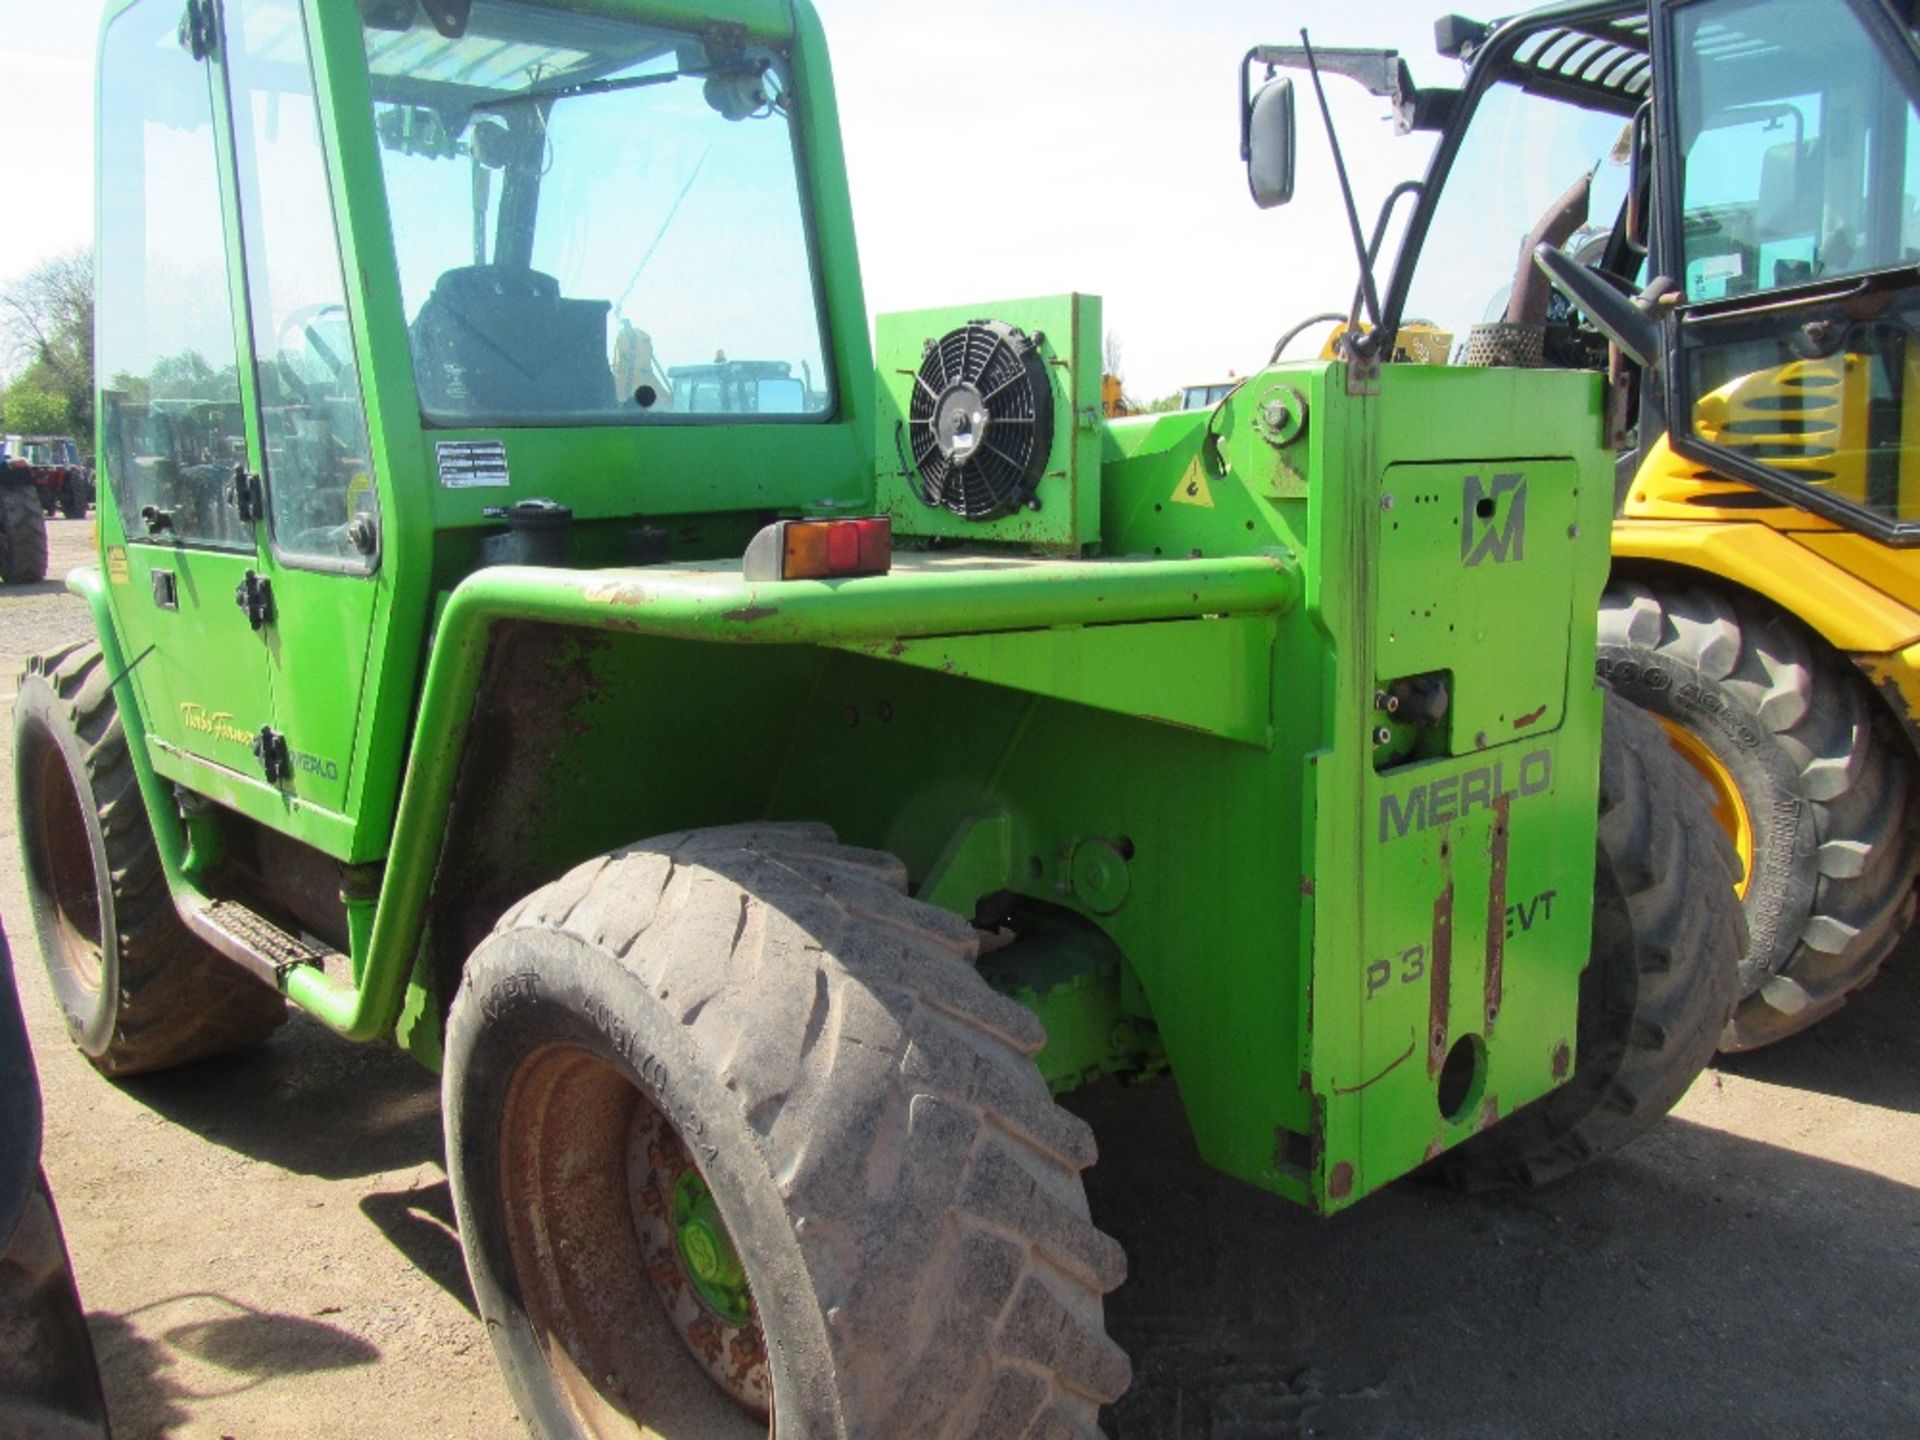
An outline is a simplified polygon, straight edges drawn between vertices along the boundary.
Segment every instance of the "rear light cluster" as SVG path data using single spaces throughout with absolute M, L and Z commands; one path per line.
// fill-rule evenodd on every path
M 778 521 L 762 529 L 749 544 L 744 555 L 743 578 L 751 582 L 802 579 L 819 579 L 886 574 L 891 566 L 891 520 L 885 517 L 847 519 Z

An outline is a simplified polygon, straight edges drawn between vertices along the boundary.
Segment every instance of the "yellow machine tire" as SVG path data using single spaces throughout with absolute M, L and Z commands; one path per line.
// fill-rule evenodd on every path
M 1914 917 L 1914 876 L 1920 861 L 1912 823 L 1913 764 L 1907 742 L 1849 664 L 1799 621 L 1758 600 L 1702 584 L 1616 580 L 1603 597 L 1599 630 L 1599 671 L 1615 690 L 1664 722 L 1679 751 L 1703 778 L 1748 867 L 1741 889 L 1751 940 L 1741 968 L 1742 997 L 1721 1041 L 1727 1052 L 1754 1049 L 1803 1030 L 1836 1009 L 1873 976 Z

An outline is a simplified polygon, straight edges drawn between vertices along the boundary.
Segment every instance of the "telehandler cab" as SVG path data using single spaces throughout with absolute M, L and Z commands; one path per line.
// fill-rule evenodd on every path
M 1054 1097 L 1103 1076 L 1171 1075 L 1209 1162 L 1318 1211 L 1336 1211 L 1431 1160 L 1519 1181 L 1556 1176 L 1655 1121 L 1702 1067 L 1727 1016 L 1741 935 L 1730 848 L 1658 730 L 1592 679 L 1612 486 L 1596 376 L 1312 361 L 1270 368 L 1214 409 L 1107 422 L 1100 413 L 1100 303 L 1078 294 L 882 316 L 870 351 L 825 39 L 805 1 L 119 0 L 105 22 L 99 75 L 99 565 L 74 574 L 99 635 L 31 665 L 15 708 L 22 838 L 40 942 L 76 1044 L 109 1077 L 167 1066 L 260 1039 L 296 1004 L 355 1041 L 391 1038 L 442 1073 L 448 1166 L 475 1294 L 515 1402 L 540 1435 L 1087 1436 L 1130 1374 L 1101 1317 L 1125 1258 L 1090 1219 L 1081 1181 L 1095 1140 Z M 725 354 L 787 367 L 772 404 L 666 405 L 660 379 Z
M 1390 99 L 1402 129 L 1437 132 L 1435 157 L 1410 209 L 1384 321 L 1400 357 L 1410 336 L 1458 337 L 1457 362 L 1606 369 L 1613 335 L 1611 427 L 1619 456 L 1611 577 L 1600 607 L 1600 670 L 1616 691 L 1651 712 L 1708 785 L 1742 862 L 1738 889 L 1752 936 L 1724 1049 L 1745 1050 L 1797 1033 L 1835 1010 L 1875 974 L 1912 922 L 1920 857 L 1916 748 L 1920 735 L 1920 374 L 1913 337 L 1920 242 L 1920 67 L 1912 5 L 1882 0 L 1637 0 L 1555 6 L 1488 26 L 1449 16 L 1437 25 L 1437 47 L 1467 64 L 1460 88 L 1417 88 L 1399 56 L 1381 51 L 1322 52 L 1322 63 Z M 1572 304 L 1549 292 L 1531 251 L 1544 241 L 1587 274 L 1588 299 Z M 1251 63 L 1304 67 L 1305 47 L 1261 47 Z M 1671 277 L 1664 291 L 1629 301 L 1656 277 Z

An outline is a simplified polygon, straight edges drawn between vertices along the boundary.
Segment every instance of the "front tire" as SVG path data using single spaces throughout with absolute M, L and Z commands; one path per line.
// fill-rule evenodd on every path
M 1736 872 L 1732 847 L 1716 825 L 1706 799 L 1655 723 L 1632 705 L 1608 693 L 1602 747 L 1594 925 L 1590 961 L 1582 976 L 1574 1073 L 1570 1081 L 1449 1154 L 1451 1173 L 1471 1185 L 1544 1184 L 1622 1146 L 1664 1117 L 1710 1061 L 1734 1001 L 1745 924 L 1732 886 Z
M 1746 863 L 1741 889 L 1750 935 L 1739 1002 L 1721 1043 L 1726 1051 L 1748 1051 L 1808 1028 L 1869 982 L 1913 920 L 1915 874 L 1920 862 L 1910 819 L 1913 768 L 1906 746 L 1859 676 L 1819 639 L 1780 612 L 1703 587 L 1666 589 L 1628 581 L 1606 591 L 1600 619 L 1600 671 L 1620 694 L 1654 715 L 1716 793 L 1723 827 L 1735 836 Z
M 178 918 L 154 841 L 100 648 L 88 641 L 29 661 L 14 705 L 14 750 L 20 840 L 28 898 L 52 988 L 74 1043 L 100 1071 L 114 1077 L 159 1070 L 264 1040 L 286 1017 L 283 997 L 192 936 Z
M 1104 1332 L 1101 1297 L 1124 1277 L 1122 1252 L 1090 1222 L 1079 1173 L 1095 1159 L 1091 1131 L 1055 1105 L 1030 1058 L 1045 1040 L 1037 1020 L 977 976 L 975 932 L 957 917 L 906 898 L 904 869 L 894 858 L 837 844 L 824 826 L 757 825 L 666 836 L 588 863 L 520 903 L 471 957 L 449 1019 L 444 1080 L 449 1171 L 476 1296 L 521 1415 L 538 1436 L 766 1435 L 763 1394 L 786 1437 L 1096 1435 L 1098 1406 L 1126 1389 L 1129 1362 Z

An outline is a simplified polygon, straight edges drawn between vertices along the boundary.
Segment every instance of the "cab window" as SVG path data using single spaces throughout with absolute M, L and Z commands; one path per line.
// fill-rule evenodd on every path
M 1678 59 L 1683 71 L 1676 97 L 1683 154 L 1681 247 L 1688 300 L 1712 300 L 1911 264 L 1920 254 L 1920 124 L 1902 80 L 1849 7 L 1829 0 L 1706 0 L 1677 12 Z
M 248 459 L 235 326 L 227 280 L 223 211 L 216 157 L 209 66 L 188 53 L 179 40 L 180 6 L 172 0 L 145 0 L 116 15 L 103 37 L 102 70 L 116 78 L 100 93 L 96 365 L 103 446 L 99 457 L 130 539 L 252 550 L 255 535 L 234 504 L 233 474 Z
M 1904 38 L 1862 7 L 1825 0 L 1700 0 L 1673 10 L 1672 53 L 1677 78 L 1669 101 L 1681 167 L 1678 249 L 1688 309 L 1680 316 L 1678 388 L 1691 440 L 1711 462 L 1829 518 L 1902 545 L 1920 541 L 1920 247 L 1920 127 L 1911 90 L 1915 63 Z
M 718 26 L 678 28 L 516 0 L 474 0 L 458 35 L 442 35 L 422 15 L 391 29 L 375 7 L 363 7 L 374 114 L 422 411 L 429 425 L 735 423 L 822 418 L 834 405 L 796 143 L 797 114 L 784 56 Z M 759 368 L 784 382 L 740 400 L 713 366 Z
M 301 14 L 293 0 L 228 0 L 227 59 L 263 447 L 272 536 L 282 555 L 331 568 L 364 568 L 374 551 L 372 466 L 353 336 L 349 322 Z

